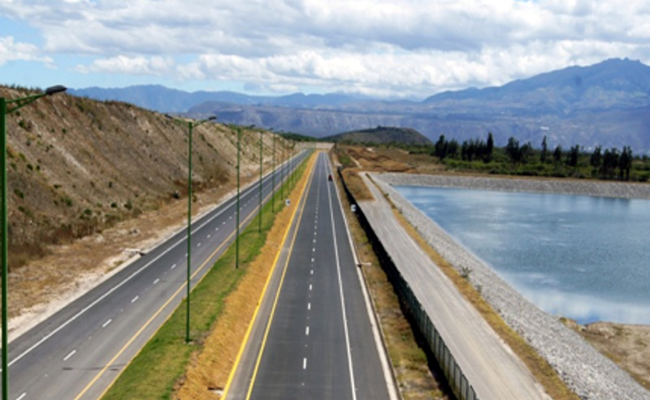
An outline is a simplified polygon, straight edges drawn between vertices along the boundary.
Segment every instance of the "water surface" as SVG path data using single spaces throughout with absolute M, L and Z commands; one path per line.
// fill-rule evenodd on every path
M 504 279 L 532 302 L 551 314 L 566 316 L 582 323 L 588 323 L 600 320 L 625 323 L 650 324 L 650 219 L 650 201 L 550 194 L 512 193 L 478 190 L 395 186 L 397 190 L 419 209 L 436 222 L 457 241 L 487 263 Z

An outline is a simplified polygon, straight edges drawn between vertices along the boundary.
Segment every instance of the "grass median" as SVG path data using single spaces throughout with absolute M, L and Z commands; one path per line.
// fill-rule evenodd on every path
M 258 232 L 258 225 L 256 217 L 240 234 L 240 268 L 235 270 L 235 246 L 231 245 L 191 292 L 191 311 L 192 315 L 190 329 L 192 343 L 185 344 L 186 304 L 184 300 L 119 376 L 101 399 L 108 400 L 142 400 L 179 398 L 178 393 L 186 381 L 187 371 L 198 364 L 199 357 L 213 329 L 230 305 L 230 298 L 251 270 L 251 265 L 262 252 L 268 236 L 276 221 L 276 215 L 283 212 L 285 219 L 289 211 L 284 205 L 284 201 L 277 190 L 273 214 L 271 200 L 263 207 L 262 232 Z M 306 178 L 299 179 L 307 168 L 307 162 L 303 162 L 294 174 L 296 179 L 288 179 L 284 189 L 285 193 L 291 193 L 290 197 L 297 199 L 300 191 Z M 251 318 L 237 318 L 235 323 L 244 325 L 244 331 Z M 205 394 L 217 396 L 216 387 L 205 387 Z M 235 354 L 241 343 L 232 343 Z M 227 376 L 232 365 L 221 372 Z M 260 297 L 258 292 L 253 301 Z M 186 398 L 196 398 L 193 394 Z M 234 359 L 233 355 L 224 358 Z M 292 199 L 292 205 L 298 202 Z

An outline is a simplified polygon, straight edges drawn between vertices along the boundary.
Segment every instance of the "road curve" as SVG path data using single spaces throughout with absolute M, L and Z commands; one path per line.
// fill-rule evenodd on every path
M 9 370 L 10 400 L 77 400 L 97 399 L 173 311 L 185 296 L 187 235 L 184 229 L 98 286 L 13 341 L 9 345 Z M 236 204 L 234 196 L 200 219 L 192 222 L 192 285 L 199 281 L 227 247 L 234 237 Z M 242 223 L 256 214 L 259 196 L 259 185 L 255 183 L 242 192 L 240 206 Z M 270 173 L 263 180 L 263 192 L 265 199 L 271 192 L 272 181 Z M 282 170 L 278 167 L 275 180 L 277 186 L 282 176 L 286 177 L 288 168 L 298 166 L 296 161 Z M 298 161 L 305 158 L 308 152 L 303 152 L 294 158 Z

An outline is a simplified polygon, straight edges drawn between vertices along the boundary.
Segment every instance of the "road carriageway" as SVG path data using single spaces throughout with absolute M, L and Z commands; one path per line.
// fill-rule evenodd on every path
M 11 342 L 9 346 L 10 400 L 76 400 L 97 399 L 185 297 L 187 236 L 185 228 L 98 286 Z M 234 239 L 236 200 L 233 196 L 192 224 L 192 285 L 196 284 Z M 242 226 L 256 215 L 259 198 L 259 183 L 254 183 L 241 193 L 240 211 Z M 309 153 L 305 151 L 295 157 L 295 162 L 289 163 L 283 171 L 279 166 L 274 173 L 276 186 L 287 176 L 288 168 L 295 168 Z M 263 197 L 267 199 L 272 189 L 272 175 L 268 174 L 263 180 Z

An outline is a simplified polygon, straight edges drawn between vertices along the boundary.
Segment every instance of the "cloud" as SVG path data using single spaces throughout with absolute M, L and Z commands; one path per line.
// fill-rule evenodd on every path
M 173 59 L 169 57 L 161 57 L 157 56 L 151 57 L 138 56 L 134 57 L 122 56 L 96 60 L 89 66 L 80 65 L 76 67 L 76 70 L 82 73 L 100 72 L 101 73 L 112 73 L 138 75 L 162 75 L 171 71 L 174 65 Z
M 174 74 L 173 79 L 212 80 L 237 80 L 252 87 L 298 87 L 313 85 L 329 90 L 347 89 L 373 93 L 424 95 L 447 89 L 498 84 L 568 65 L 593 63 L 608 58 L 626 56 L 650 63 L 650 4 L 644 0 L 628 0 L 623 4 L 615 0 L 550 0 L 528 1 L 504 0 L 252 0 L 232 1 L 170 0 L 162 1 L 140 0 L 52 0 L 46 4 L 37 0 L 0 0 L 0 14 L 27 21 L 43 33 L 44 51 L 53 54 L 87 55 L 103 57 L 90 65 L 76 68 L 83 72 L 108 71 L 149 75 Z M 155 66 L 156 57 L 168 60 Z M 174 68 L 168 57 L 176 59 Z
M 36 61 L 44 63 L 49 66 L 52 66 L 53 60 L 49 57 L 45 57 L 41 55 L 39 49 L 35 46 L 31 44 L 21 43 L 16 43 L 13 37 L 9 36 L 10 37 L 0 37 L 0 67 L 10 61 L 18 60 L 31 61 Z

